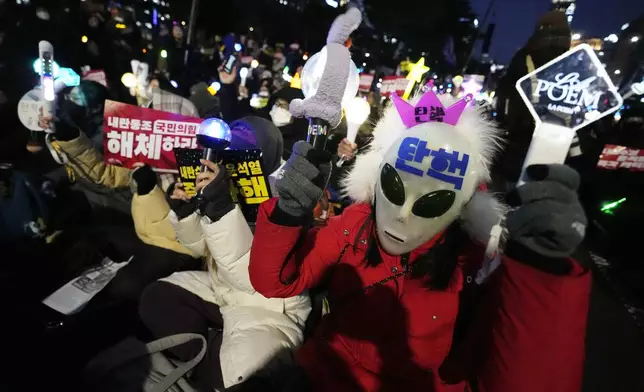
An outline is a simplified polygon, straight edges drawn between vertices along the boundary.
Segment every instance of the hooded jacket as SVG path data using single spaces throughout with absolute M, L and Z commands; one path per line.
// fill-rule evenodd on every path
M 174 232 L 168 220 L 170 209 L 165 200 L 163 191 L 157 187 L 147 195 L 132 194 L 130 187 L 131 183 L 131 170 L 123 167 L 105 164 L 103 156 L 93 146 L 91 140 L 82 132 L 79 137 L 69 141 L 57 141 L 61 149 L 67 156 L 77 182 L 93 205 L 98 205 L 110 209 L 115 209 L 126 214 L 131 214 L 138 237 L 146 244 L 171 250 L 180 253 L 195 256 L 192 252 L 177 242 Z
M 248 272 L 250 247 L 253 240 L 253 235 L 238 205 L 215 223 L 206 216 L 201 216 L 195 212 L 180 221 L 173 211 L 168 217 L 179 242 L 194 254 L 207 257 L 207 271 L 180 272 L 162 280 L 183 288 L 207 301 L 219 305 L 224 321 L 224 330 L 220 356 L 221 368 L 226 388 L 246 380 L 258 371 L 270 366 L 276 358 L 288 360 L 290 353 L 302 343 L 304 324 L 311 309 L 310 300 L 306 293 L 286 299 L 277 298 L 269 299 L 256 291 L 250 283 Z M 281 165 L 282 142 L 280 133 L 272 123 L 264 119 L 251 116 L 239 120 L 230 125 L 234 133 L 231 146 L 235 148 L 261 148 L 266 169 L 275 172 Z
M 319 285 L 328 289 L 331 311 L 298 353 L 297 360 L 316 391 L 409 391 L 462 392 L 468 383 L 470 389 L 487 392 L 578 392 L 581 388 L 584 354 L 584 342 L 591 275 L 575 261 L 570 259 L 570 272 L 562 276 L 547 273 L 525 264 L 530 260 L 516 260 L 496 252 L 489 232 L 503 217 L 504 207 L 482 189 L 489 176 L 488 168 L 498 146 L 498 131 L 477 108 L 466 108 L 451 130 L 470 145 L 470 162 L 478 189 L 458 212 L 459 218 L 437 235 L 407 254 L 395 256 L 386 253 L 377 240 L 373 205 L 382 164 L 389 149 L 409 130 L 394 107 L 388 107 L 374 132 L 374 138 L 365 152 L 357 156 L 353 169 L 345 181 L 345 192 L 355 203 L 321 229 L 286 226 L 295 222 L 280 221 L 275 198 L 260 205 L 250 263 L 250 278 L 254 288 L 267 297 L 286 298 Z M 453 97 L 443 96 L 440 102 L 449 108 L 456 101 Z M 443 284 L 434 284 L 433 277 L 442 278 Z
M 411 253 L 407 258 L 390 256 L 378 247 L 383 262 L 374 268 L 364 265 L 369 230 L 359 230 L 372 212 L 369 204 L 355 204 L 346 209 L 341 216 L 331 218 L 326 227 L 309 231 L 303 241 L 306 245 L 283 266 L 301 233 L 303 228 L 276 225 L 269 218 L 277 201 L 273 199 L 261 205 L 250 258 L 250 276 L 253 287 L 267 298 L 287 298 L 326 282 L 332 309 L 297 354 L 297 361 L 307 374 L 316 391 L 435 391 L 440 392 L 463 391 L 466 383 L 480 391 L 505 392 L 580 391 L 584 354 L 584 341 L 590 282 L 590 275 L 576 264 L 569 276 L 550 275 L 507 257 L 500 259 L 501 265 L 489 275 L 483 285 L 476 285 L 477 277 L 486 275 L 490 267 L 482 264 L 484 249 L 473 240 L 464 247 L 450 285 L 445 291 L 434 291 L 427 288 L 423 279 L 408 275 L 391 278 L 415 262 L 420 255 L 436 245 L 440 238 L 434 238 Z M 476 209 L 478 213 L 491 210 L 490 203 L 480 200 Z M 457 339 L 454 332 L 459 324 L 467 331 Z M 296 279 L 285 283 L 284 279 L 295 272 Z

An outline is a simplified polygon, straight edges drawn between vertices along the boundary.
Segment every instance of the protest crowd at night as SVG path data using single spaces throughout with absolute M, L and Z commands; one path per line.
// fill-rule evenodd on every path
M 5 338 L 0 391 L 291 392 L 466 392 L 519 392 L 644 391 L 644 267 L 640 247 L 644 207 L 644 5 L 617 0 L 599 21 L 599 0 L 449 1 L 313 0 L 0 0 L 0 330 Z

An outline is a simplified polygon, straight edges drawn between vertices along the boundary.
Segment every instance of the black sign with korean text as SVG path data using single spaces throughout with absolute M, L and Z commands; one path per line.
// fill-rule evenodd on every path
M 248 150 L 226 150 L 216 152 L 217 158 L 227 170 L 230 180 L 230 191 L 234 202 L 239 204 L 247 221 L 252 222 L 256 221 L 259 204 L 271 198 L 271 192 L 268 180 L 268 174 L 264 170 L 261 150 L 257 149 Z M 197 149 L 191 149 L 175 148 L 175 153 L 179 174 L 185 190 L 190 196 L 194 196 L 196 176 L 200 173 L 201 167 L 200 161 L 204 151 Z

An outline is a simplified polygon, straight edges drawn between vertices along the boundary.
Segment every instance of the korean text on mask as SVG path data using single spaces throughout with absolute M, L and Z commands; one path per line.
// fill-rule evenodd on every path
M 463 183 L 463 176 L 465 176 L 469 162 L 469 154 L 457 152 L 459 151 L 448 152 L 444 149 L 432 150 L 427 148 L 427 141 L 412 137 L 405 137 L 398 150 L 398 157 L 395 165 L 396 169 L 421 177 L 426 173 L 414 166 L 414 163 L 422 163 L 425 158 L 431 156 L 431 163 L 426 175 L 444 182 L 452 184 L 456 190 L 461 190 Z

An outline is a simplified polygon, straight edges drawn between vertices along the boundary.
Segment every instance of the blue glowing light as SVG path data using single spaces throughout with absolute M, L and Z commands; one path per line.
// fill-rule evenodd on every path
M 40 75 L 42 64 L 40 59 L 36 59 L 33 64 L 33 68 L 35 73 Z M 53 61 L 53 76 L 57 78 L 60 68 L 57 62 Z
M 235 43 L 234 45 L 234 49 L 236 52 L 240 52 L 242 49 L 242 45 L 239 43 Z
M 178 88 L 178 83 L 176 81 L 172 80 L 171 79 L 170 83 L 174 88 Z
M 198 135 L 203 135 L 215 139 L 224 140 L 230 143 L 232 139 L 232 135 L 231 130 L 227 123 L 222 120 L 218 118 L 210 118 L 203 121 L 199 126 Z
M 81 79 L 79 75 L 73 70 L 69 68 L 60 68 L 56 77 L 57 80 L 61 80 L 66 86 L 70 87 L 79 85 Z
M 155 26 L 159 25 L 158 24 L 158 12 L 156 8 L 153 8 L 152 15 L 152 24 Z

